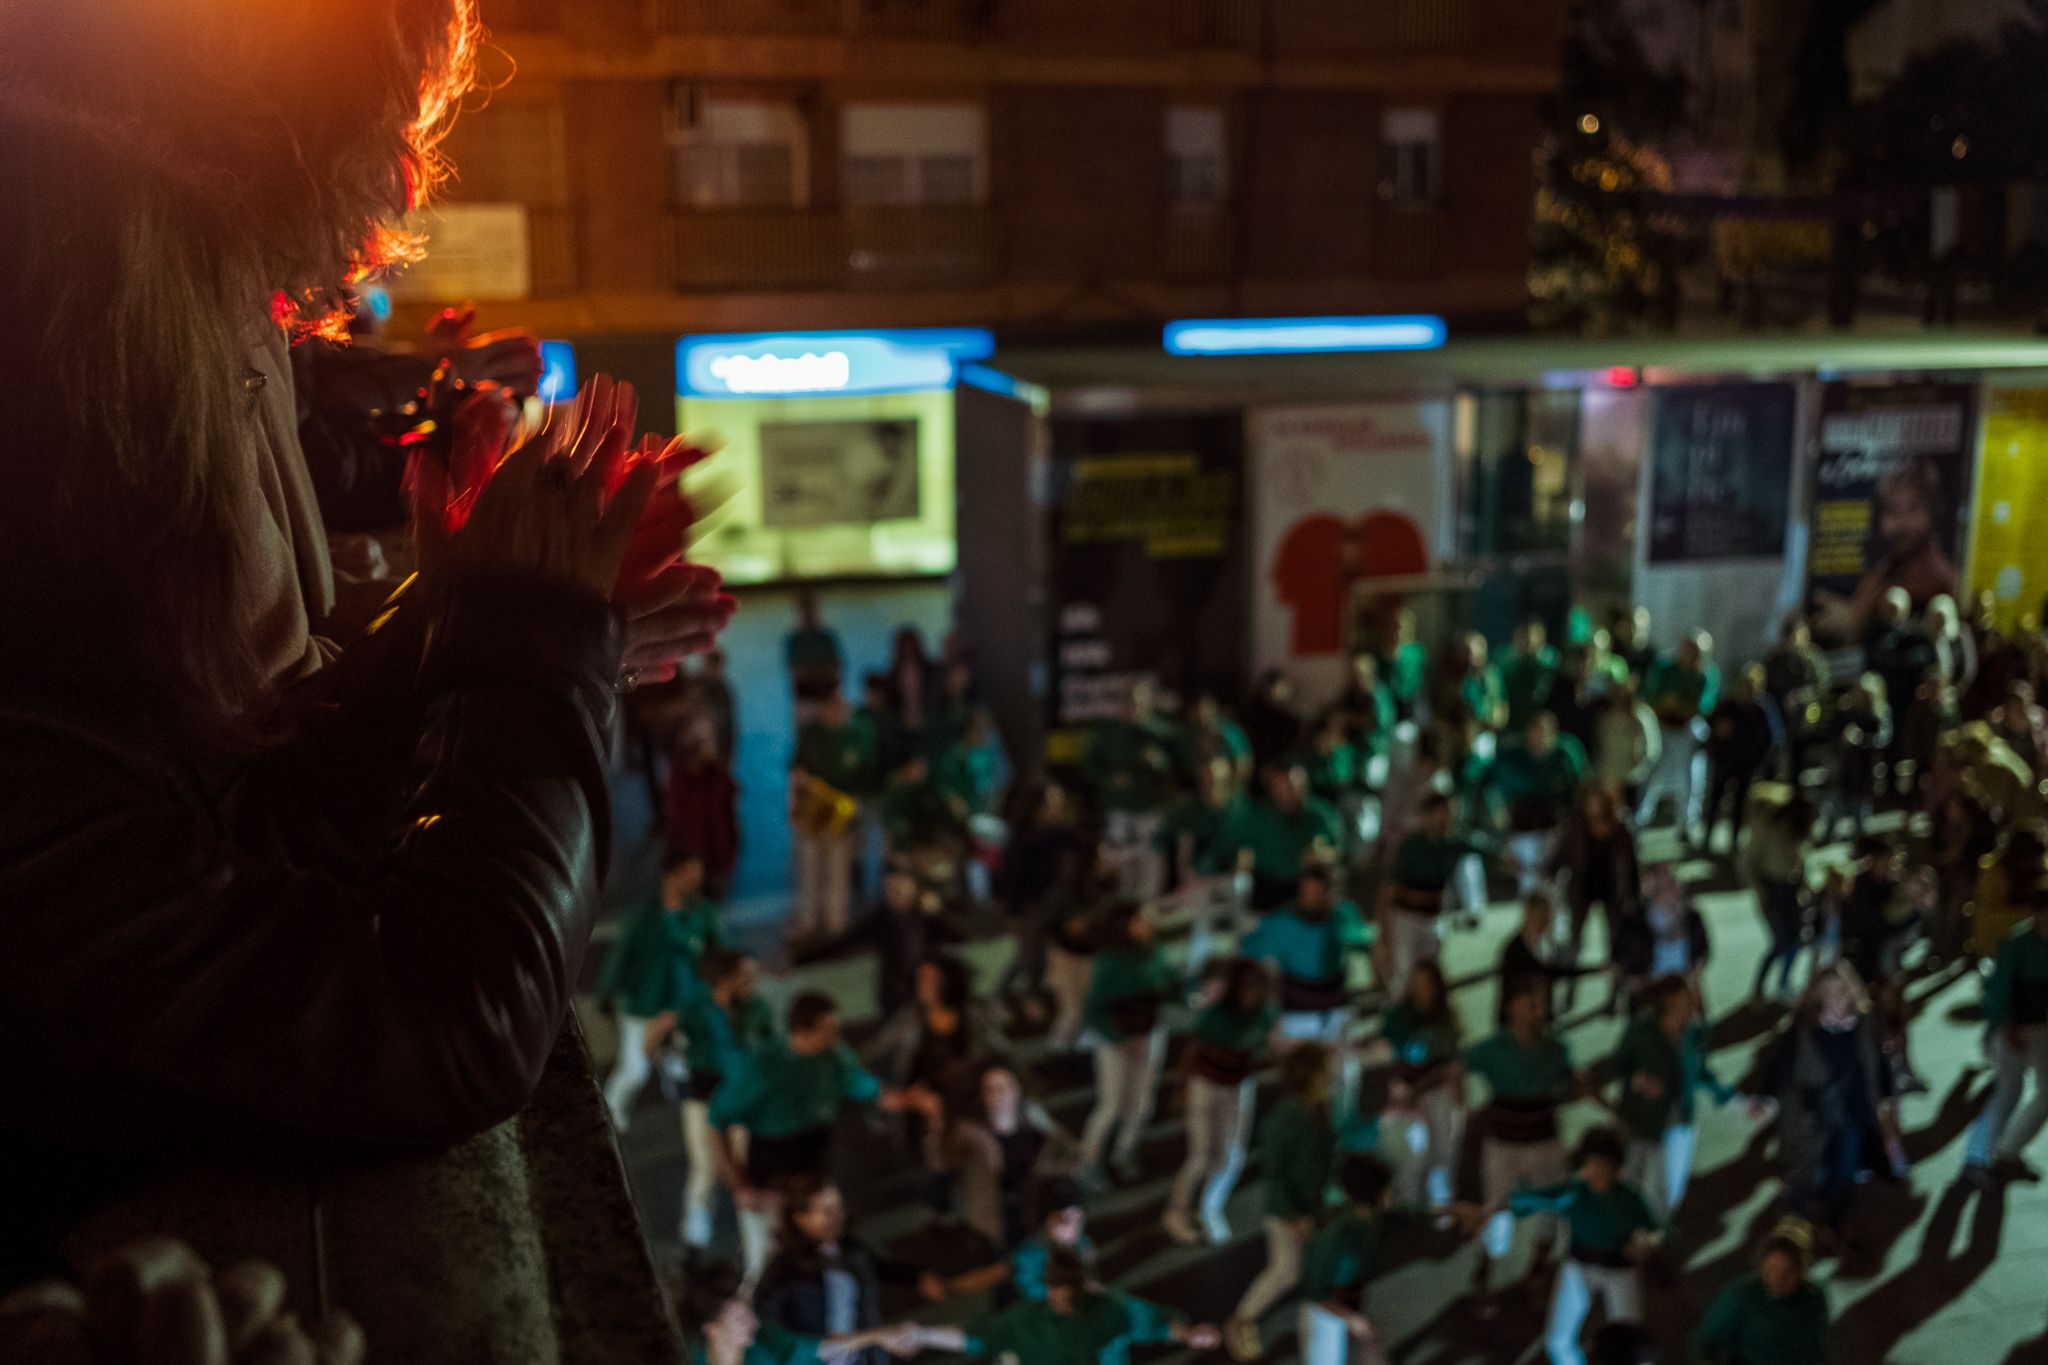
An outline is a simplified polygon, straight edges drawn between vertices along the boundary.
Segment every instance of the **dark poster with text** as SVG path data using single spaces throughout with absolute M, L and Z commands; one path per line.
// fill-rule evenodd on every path
M 1673 387 L 1656 390 L 1652 431 L 1650 520 L 1647 557 L 1650 564 L 1777 557 L 1783 553 L 1789 512 L 1790 473 L 1794 443 L 1796 392 L 1792 385 L 1759 383 Z

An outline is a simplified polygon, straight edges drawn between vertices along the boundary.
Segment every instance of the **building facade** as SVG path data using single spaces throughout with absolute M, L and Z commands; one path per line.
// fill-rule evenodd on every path
M 1035 340 L 1090 336 L 1179 316 L 1428 311 L 1491 326 L 1521 322 L 1539 98 L 1555 84 L 1563 0 L 776 0 L 484 0 L 484 16 L 512 79 L 460 122 L 450 148 L 461 174 L 434 222 L 435 259 L 393 287 L 403 313 L 464 297 L 484 303 L 487 317 L 564 338 L 673 338 L 686 333 L 976 323 Z

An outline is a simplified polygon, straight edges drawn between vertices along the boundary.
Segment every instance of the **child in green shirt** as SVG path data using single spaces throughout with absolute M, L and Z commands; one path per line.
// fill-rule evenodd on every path
M 966 1328 L 917 1328 L 915 1340 L 924 1347 L 948 1350 L 986 1361 L 1006 1357 L 1032 1365 L 1122 1365 L 1131 1345 L 1178 1343 L 1198 1351 L 1213 1349 L 1219 1337 L 1214 1326 L 1191 1325 L 1159 1305 L 1097 1287 L 1083 1257 L 1064 1247 L 1049 1254 L 1045 1267 L 1046 1294 L 1042 1300 L 1027 1300 L 974 1321 Z
M 1825 1293 L 1809 1279 L 1812 1256 L 1812 1230 L 1799 1219 L 1786 1219 L 1768 1234 L 1759 1248 L 1756 1272 L 1724 1286 L 1710 1305 L 1693 1339 L 1699 1358 L 1714 1365 L 1825 1365 L 1828 1355 L 1829 1309 Z
M 1339 1176 L 1346 1206 L 1317 1230 L 1305 1248 L 1299 1332 L 1302 1365 L 1346 1365 L 1352 1357 L 1352 1343 L 1368 1349 L 1377 1342 L 1377 1332 L 1364 1311 L 1364 1290 L 1373 1270 L 1382 1221 L 1393 1193 L 1393 1176 L 1388 1167 L 1374 1156 L 1360 1154 L 1346 1158 Z
M 1681 976 L 1660 977 L 1646 992 L 1647 1008 L 1632 1021 L 1616 1049 L 1613 1068 L 1621 1092 L 1615 1109 L 1626 1125 L 1629 1145 L 1626 1178 L 1644 1189 L 1661 1215 L 1671 1217 L 1685 1196 L 1696 1142 L 1695 1094 L 1705 1088 L 1718 1103 L 1727 1103 L 1736 1093 L 1713 1073 L 1708 1058 L 1710 1045 L 1691 985 Z

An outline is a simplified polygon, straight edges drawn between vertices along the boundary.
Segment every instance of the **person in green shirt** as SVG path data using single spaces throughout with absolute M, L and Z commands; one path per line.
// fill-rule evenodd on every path
M 1105 838 L 1118 855 L 1121 885 L 1125 893 L 1145 898 L 1157 895 L 1162 867 L 1154 845 L 1172 794 L 1180 748 L 1167 721 L 1157 713 L 1152 685 L 1142 681 L 1132 686 L 1127 715 L 1098 721 L 1091 727 L 1083 768 L 1095 785 L 1105 816 Z
M 1432 701 L 1432 716 L 1440 723 L 1462 712 L 1481 731 L 1496 731 L 1507 719 L 1507 706 L 1499 671 L 1489 661 L 1486 637 L 1475 632 L 1466 632 L 1446 660 L 1446 668 L 1439 680 Z
M 1204 692 L 1196 697 L 1190 717 L 1181 737 L 1179 758 L 1183 774 L 1200 777 L 1214 761 L 1222 760 L 1228 763 L 1233 785 L 1241 789 L 1251 781 L 1254 769 L 1253 749 L 1248 736 L 1240 725 L 1228 715 L 1214 693 Z
M 1423 697 L 1428 678 L 1428 650 L 1417 637 L 1417 625 L 1414 610 L 1404 607 L 1395 614 L 1390 638 L 1383 636 L 1383 644 L 1376 656 L 1380 675 L 1391 691 L 1400 718 L 1413 718 Z
M 1177 1343 L 1199 1351 L 1214 1349 L 1219 1336 L 1213 1326 L 1188 1323 L 1175 1313 L 1136 1297 L 1102 1289 L 1095 1282 L 1087 1262 L 1071 1248 L 1057 1248 L 1048 1256 L 1044 1274 L 1047 1293 L 1042 1300 L 1028 1300 L 972 1321 L 966 1328 L 918 1328 L 918 1344 L 987 1360 L 1012 1359 L 1026 1365 L 1122 1365 L 1132 1345 Z
M 1499 1032 L 1465 1050 L 1462 1060 L 1465 1071 L 1486 1081 L 1491 1100 L 1478 1116 L 1482 1195 L 1495 1212 L 1486 1223 L 1482 1252 L 1475 1265 L 1474 1292 L 1487 1296 L 1492 1263 L 1507 1258 L 1513 1250 L 1515 1222 L 1504 1210 L 1515 1191 L 1550 1184 L 1565 1174 L 1565 1154 L 1559 1136 L 1558 1109 L 1585 1088 L 1565 1046 L 1550 1028 L 1550 986 L 1546 980 L 1527 978 L 1504 984 L 1506 1024 Z M 1548 1266 L 1550 1237 L 1540 1237 L 1530 1275 L 1539 1277 Z M 1485 1296 L 1481 1311 L 1496 1312 L 1498 1303 Z
M 1227 963 L 1210 989 L 1211 999 L 1196 1017 L 1186 1062 L 1185 1097 L 1188 1149 L 1170 1192 L 1161 1222 L 1171 1239 L 1193 1246 L 1205 1238 L 1213 1245 L 1225 1245 L 1232 1235 L 1224 1209 L 1243 1169 L 1257 1095 L 1255 1073 L 1268 1054 L 1277 1013 L 1271 999 L 1271 981 L 1262 963 L 1241 956 Z M 1198 1190 L 1201 1227 L 1194 1222 Z
M 1251 803 L 1242 820 L 1225 835 L 1232 847 L 1250 854 L 1252 908 L 1263 911 L 1283 903 L 1292 895 L 1304 866 L 1311 862 L 1332 863 L 1343 844 L 1342 820 L 1337 811 L 1308 792 L 1306 770 L 1291 762 L 1273 764 L 1265 770 L 1265 799 Z
M 1405 1205 L 1447 1210 L 1451 1202 L 1452 1180 L 1465 1123 L 1461 1022 L 1440 965 L 1432 960 L 1416 963 L 1405 980 L 1402 994 L 1381 1016 L 1379 1036 L 1392 1061 L 1386 1112 L 1381 1117 L 1380 1146 L 1395 1170 L 1396 1198 Z
M 2013 899 L 2029 907 L 2031 916 L 2013 929 L 2000 945 L 1982 996 L 1988 1047 L 1996 1070 L 1992 1100 L 1972 1128 L 1965 1164 L 1965 1180 L 1987 1187 L 1997 1172 L 2028 1180 L 2040 1178 L 2019 1154 L 2048 1121 L 2048 887 L 2022 887 Z M 2033 1072 L 2035 1089 L 2029 1106 L 2016 1114 L 2028 1071 Z
M 774 1025 L 768 1007 L 757 995 L 758 969 L 752 958 L 725 947 L 706 950 L 697 967 L 702 988 L 674 1015 L 672 1040 L 679 1041 L 688 1078 L 681 1105 L 688 1166 L 683 1205 L 682 1240 L 686 1246 L 708 1250 L 713 1234 L 711 1202 L 719 1182 L 718 1155 L 708 1109 L 727 1072 L 742 1064 L 755 1050 L 773 1039 Z M 658 1018 L 650 1028 L 650 1036 L 666 1022 Z
M 822 624 L 818 598 L 815 592 L 806 590 L 796 598 L 797 626 L 784 640 L 784 653 L 799 721 L 803 721 L 826 700 L 839 694 L 844 666 L 844 654 L 836 633 Z
M 1563 1217 L 1569 1234 L 1569 1253 L 1555 1281 L 1546 1328 L 1546 1344 L 1551 1365 L 1587 1365 L 1579 1338 L 1594 1299 L 1602 1301 L 1607 1324 L 1641 1323 L 1643 1291 L 1640 1264 L 1660 1245 L 1667 1229 L 1639 1191 L 1620 1180 L 1625 1148 L 1621 1136 L 1610 1128 L 1596 1128 L 1582 1138 L 1574 1154 L 1577 1177 L 1548 1187 L 1518 1190 L 1506 1207 L 1515 1218 L 1541 1214 Z
M 1458 881 L 1458 899 L 1478 903 L 1467 907 L 1475 912 L 1484 906 L 1484 878 L 1480 847 L 1475 840 L 1454 834 L 1454 804 L 1449 796 L 1433 790 L 1422 799 L 1414 828 L 1402 839 L 1381 882 L 1378 921 L 1388 940 L 1387 963 L 1388 980 L 1404 981 L 1416 962 L 1437 959 L 1441 949 L 1440 917 L 1454 879 Z
M 1377 787 L 1384 777 L 1370 771 L 1377 763 L 1382 766 L 1393 740 L 1399 714 L 1394 691 L 1383 678 L 1380 664 L 1372 654 L 1363 652 L 1352 655 L 1351 676 L 1345 690 L 1333 704 L 1332 711 L 1341 717 L 1346 738 L 1359 753 L 1362 767 L 1361 775 L 1367 785 Z
M 615 1009 L 619 1024 L 619 1054 L 604 1091 L 615 1127 L 623 1132 L 628 1125 L 632 1103 L 651 1074 L 648 1039 L 649 1021 L 679 1009 L 696 990 L 696 962 L 708 946 L 727 946 L 717 906 L 703 895 L 704 863 L 698 856 L 673 847 L 664 854 L 662 874 L 656 895 L 624 915 L 620 934 L 607 956 L 597 987 L 598 999 Z
M 1737 1093 L 1714 1073 L 1709 1062 L 1710 1043 L 1693 988 L 1683 976 L 1670 975 L 1658 978 L 1645 993 L 1646 1008 L 1632 1020 L 1613 1055 L 1613 1072 L 1621 1093 L 1615 1107 L 1627 1130 L 1629 1143 L 1625 1179 L 1643 1189 L 1662 1217 L 1672 1217 L 1681 1203 L 1689 1181 L 1696 1142 L 1695 1093 L 1703 1088 L 1724 1105 Z
M 852 889 L 854 843 L 859 832 L 857 794 L 870 789 L 876 757 L 870 732 L 854 724 L 846 701 L 835 694 L 821 703 L 812 720 L 800 729 L 791 774 L 791 820 L 795 857 L 795 904 L 791 935 L 798 940 L 844 933 L 847 926 Z
M 684 1336 L 682 1356 L 686 1365 L 813 1365 L 842 1360 L 876 1346 L 900 1357 L 916 1354 L 920 1344 L 920 1330 L 906 1323 L 821 1339 L 793 1333 L 758 1318 L 745 1293 L 739 1272 L 728 1266 L 710 1265 L 694 1268 L 686 1280 L 677 1310 Z
M 1002 753 L 1000 745 L 994 741 L 993 727 L 987 713 L 977 710 L 970 713 L 956 738 L 939 753 L 934 771 L 936 784 L 951 804 L 966 811 L 969 817 L 992 815 L 1002 776 Z
M 1506 714 L 1505 725 L 1511 731 L 1525 730 L 1547 704 L 1559 667 L 1558 653 L 1548 644 L 1546 627 L 1541 621 L 1529 620 L 1516 629 L 1510 658 L 1501 668 L 1500 679 Z
M 1394 1179 L 1389 1167 L 1373 1155 L 1357 1154 L 1346 1157 L 1338 1174 L 1345 1207 L 1312 1235 L 1303 1257 L 1302 1298 L 1298 1339 L 1302 1365 L 1348 1365 L 1355 1341 L 1366 1359 L 1379 1359 L 1377 1330 L 1364 1311 L 1364 1290 L 1374 1268 L 1382 1222 L 1393 1195 Z
M 747 1285 L 755 1283 L 769 1256 L 773 1229 L 780 1215 L 780 1187 L 791 1177 L 804 1174 L 822 1175 L 829 1171 L 831 1140 L 841 1107 L 847 1103 L 872 1104 L 895 1113 L 913 1106 L 903 1092 L 887 1092 L 841 1039 L 837 1004 L 829 995 L 806 991 L 791 1001 L 787 1042 L 769 1042 L 745 1058 L 728 1059 L 724 1077 L 708 1108 L 719 1170 L 738 1200 Z
M 1518 872 L 1520 893 L 1525 894 L 1549 882 L 1548 871 L 1558 838 L 1589 772 L 1587 757 L 1577 738 L 1561 734 L 1555 715 L 1540 709 L 1531 717 L 1520 743 L 1504 743 L 1490 772 L 1489 789 L 1509 832 L 1507 846 Z
M 1758 1250 L 1756 1271 L 1725 1286 L 1712 1300 L 1693 1337 L 1694 1351 L 1708 1365 L 1828 1365 L 1829 1309 L 1825 1292 L 1809 1279 L 1813 1253 L 1811 1228 L 1799 1219 L 1788 1218 L 1766 1235 Z
M 1231 931 L 1246 905 L 1251 882 L 1241 851 L 1233 845 L 1231 833 L 1247 820 L 1249 802 L 1238 785 L 1232 761 L 1219 756 L 1209 761 L 1198 791 L 1185 795 L 1168 813 L 1158 838 L 1176 900 L 1186 915 L 1191 931 L 1185 967 L 1188 979 L 1201 979 L 1218 933 Z
M 1341 1152 L 1375 1147 L 1378 1127 L 1336 1107 L 1332 1097 L 1333 1051 L 1321 1043 L 1299 1043 L 1282 1057 L 1278 1082 L 1279 1097 L 1258 1128 L 1258 1147 L 1264 1190 L 1267 1260 L 1259 1276 L 1248 1286 L 1225 1328 L 1226 1341 L 1235 1359 L 1257 1360 L 1262 1350 L 1259 1328 L 1261 1317 L 1300 1283 L 1307 1242 L 1328 1205 L 1330 1185 Z
M 962 802 L 942 788 L 933 777 L 928 760 L 919 753 L 906 760 L 887 780 L 880 799 L 880 815 L 889 853 L 921 866 L 950 853 L 967 836 L 969 811 Z
M 1658 757 L 1639 796 L 1637 827 L 1648 829 L 1667 795 L 1673 800 L 1674 819 L 1682 839 L 1690 839 L 1702 819 L 1705 795 L 1704 717 L 1718 702 L 1719 678 L 1717 666 L 1711 661 L 1712 638 L 1703 630 L 1684 640 L 1670 655 L 1661 657 L 1648 668 L 1641 689 L 1641 699 L 1658 718 L 1661 742 Z
M 1136 1149 L 1152 1113 L 1164 1052 L 1164 1031 L 1159 1020 L 1162 1006 L 1180 992 L 1180 979 L 1156 942 L 1154 929 L 1141 902 L 1126 900 L 1112 904 L 1102 920 L 1100 946 L 1094 956 L 1083 1020 L 1098 1040 L 1095 1052 L 1096 1099 L 1082 1136 L 1084 1170 L 1097 1170 L 1115 1134 L 1113 1162 L 1120 1176 L 1136 1178 Z

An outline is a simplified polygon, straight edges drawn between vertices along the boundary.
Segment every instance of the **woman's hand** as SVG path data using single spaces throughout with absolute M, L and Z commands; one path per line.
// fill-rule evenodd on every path
M 245 1263 L 215 1274 L 184 1245 L 161 1237 L 133 1243 L 91 1271 L 82 1291 L 54 1282 L 32 1285 L 0 1301 L 0 1359 L 45 1362 L 49 1365 L 290 1365 L 362 1365 L 364 1348 L 361 1332 L 347 1316 L 335 1313 L 309 1329 L 283 1310 L 287 1288 L 282 1274 L 268 1265 Z

